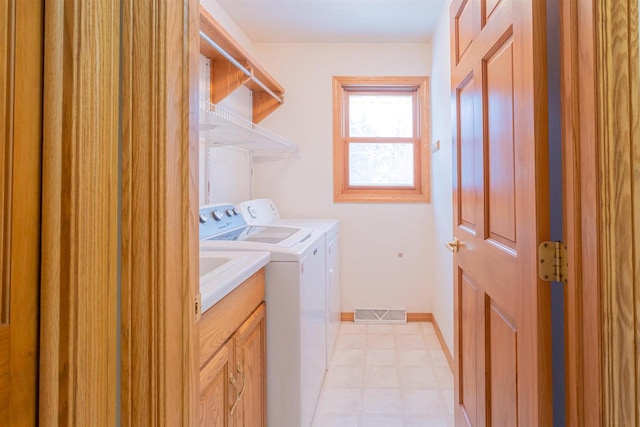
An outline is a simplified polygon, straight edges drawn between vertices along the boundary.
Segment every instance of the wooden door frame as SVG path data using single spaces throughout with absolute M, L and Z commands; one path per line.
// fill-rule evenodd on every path
M 39 425 L 116 425 L 119 406 L 121 425 L 187 426 L 196 425 L 197 379 L 194 303 L 198 282 L 197 109 L 198 5 L 196 0 L 49 0 L 45 12 L 42 261 L 41 335 Z
M 167 426 L 196 426 L 198 379 L 197 347 L 194 300 L 199 282 L 198 269 L 198 146 L 197 142 L 198 100 L 199 4 L 194 0 L 171 1 L 161 0 L 123 0 L 123 71 L 122 210 L 122 426 L 156 425 Z
M 11 58 L 3 72 L 7 71 L 10 103 L 8 115 L 2 118 L 10 123 L 2 137 L 6 138 L 0 145 L 6 150 L 7 158 L 0 155 L 5 180 L 0 178 L 0 185 L 5 186 L 8 206 L 0 202 L 8 210 L 0 214 L 0 227 L 7 225 L 6 234 L 0 231 L 0 243 L 7 252 L 0 251 L 0 262 L 4 263 L 0 282 L 9 283 L 10 291 L 8 295 L 0 295 L 0 304 L 7 302 L 4 298 L 10 299 L 8 317 L 0 321 L 9 320 L 9 347 L 9 364 L 0 368 L 9 380 L 8 396 L 3 406 L 8 409 L 8 413 L 2 412 L 2 422 L 9 426 L 32 426 L 37 424 L 39 294 L 41 174 L 42 144 L 42 109 L 43 3 L 38 1 L 14 1 L 5 2 L 12 17 L 5 29 L 13 46 L 5 53 Z M 4 169 L 6 163 L 12 166 Z
M 117 338 L 116 334 L 118 249 L 117 245 L 119 97 L 119 58 L 120 2 L 116 0 L 49 0 L 45 10 L 45 30 L 43 138 L 43 188 L 40 371 L 39 426 L 91 425 L 100 419 L 104 425 L 115 425 Z
M 565 307 L 567 410 L 567 426 L 640 426 L 640 351 L 640 217 L 640 130 L 638 54 L 638 0 L 561 1 L 561 25 L 564 168 L 565 238 L 568 245 L 569 270 Z

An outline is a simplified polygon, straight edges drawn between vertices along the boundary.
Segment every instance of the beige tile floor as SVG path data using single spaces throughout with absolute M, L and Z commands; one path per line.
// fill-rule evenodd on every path
M 431 323 L 416 322 L 399 325 L 378 324 L 370 325 L 345 322 L 341 326 L 335 352 L 324 382 L 312 427 L 453 427 L 453 376 Z

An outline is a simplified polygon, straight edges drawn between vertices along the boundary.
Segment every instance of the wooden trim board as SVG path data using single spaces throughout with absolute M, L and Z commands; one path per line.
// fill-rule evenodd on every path
M 637 320 L 640 316 L 640 134 L 638 88 L 638 1 L 616 0 L 598 0 L 591 2 L 572 0 L 562 2 L 563 104 L 563 122 L 565 193 L 565 239 L 568 245 L 570 270 L 565 303 L 567 410 L 567 426 L 640 426 L 640 346 L 640 326 Z
M 198 375 L 195 300 L 198 285 L 197 180 L 197 61 L 199 49 L 197 31 L 197 1 L 142 0 L 134 2 L 123 1 L 122 16 L 122 256 L 121 264 L 122 326 L 122 372 L 121 425 L 196 426 Z
M 53 0 L 46 3 L 45 14 L 44 102 L 43 131 L 42 243 L 39 426 L 95 425 L 98 421 L 104 425 L 116 425 L 116 372 L 118 233 L 118 188 L 120 32 L 120 0 Z

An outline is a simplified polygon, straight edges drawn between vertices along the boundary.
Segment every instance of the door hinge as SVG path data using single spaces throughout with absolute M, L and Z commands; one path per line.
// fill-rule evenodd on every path
M 195 296 L 194 300 L 195 316 L 195 321 L 198 321 L 201 317 L 201 308 L 202 304 L 201 299 L 201 293 L 199 293 Z
M 541 242 L 538 248 L 538 269 L 540 279 L 544 281 L 553 281 L 567 283 L 568 270 L 567 249 L 566 245 L 562 242 L 558 241 L 547 241 L 545 242 Z

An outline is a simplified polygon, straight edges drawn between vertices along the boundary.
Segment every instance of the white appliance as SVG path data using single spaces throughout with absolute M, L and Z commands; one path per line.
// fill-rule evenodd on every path
M 338 220 L 332 219 L 282 219 L 275 205 L 271 199 L 264 198 L 246 201 L 237 206 L 248 225 L 271 225 L 305 227 L 314 229 L 323 233 L 325 244 L 325 275 L 326 287 L 325 291 L 327 304 L 325 308 L 327 325 L 327 340 L 326 369 L 328 369 L 334 350 L 340 326 L 341 310 L 341 291 L 338 236 L 339 227 Z
M 218 204 L 200 207 L 200 250 L 253 250 L 270 252 L 271 260 L 266 266 L 267 381 L 267 420 L 269 426 L 286 427 L 310 427 L 325 374 L 326 336 L 325 312 L 324 243 L 321 232 L 308 228 L 271 226 L 249 226 L 232 204 Z

